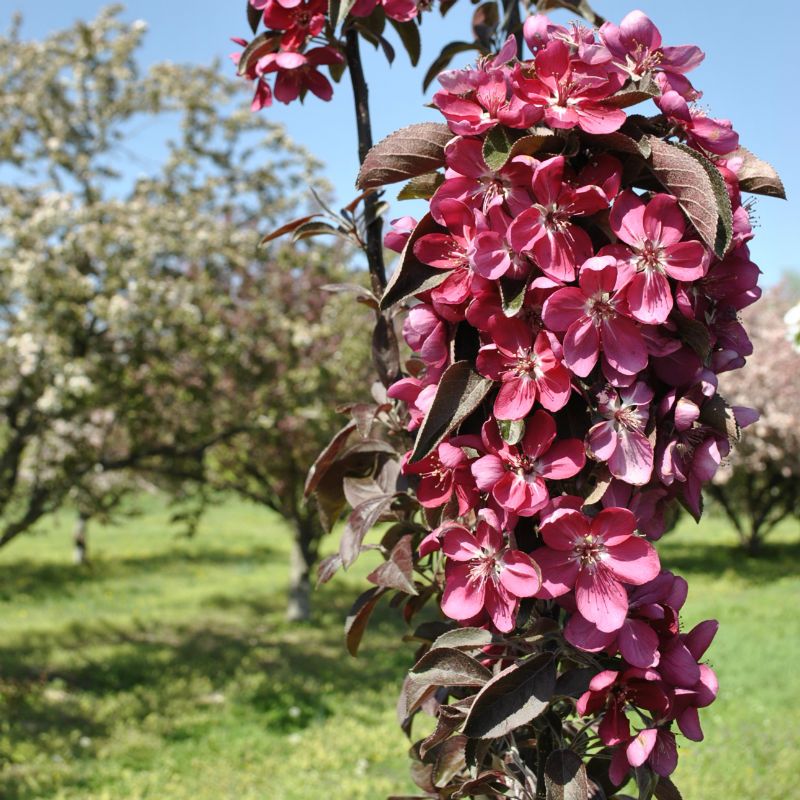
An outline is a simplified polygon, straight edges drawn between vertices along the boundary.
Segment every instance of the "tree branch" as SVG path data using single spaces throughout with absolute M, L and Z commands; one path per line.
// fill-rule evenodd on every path
M 369 103 L 369 93 L 362 65 L 357 31 L 351 27 L 345 34 L 345 50 L 353 91 L 357 128 L 359 163 L 362 163 L 373 144 Z M 364 204 L 366 225 L 366 254 L 374 293 L 380 298 L 386 285 L 386 276 L 383 258 L 382 219 L 376 212 L 379 201 L 378 193 L 373 192 L 365 198 Z

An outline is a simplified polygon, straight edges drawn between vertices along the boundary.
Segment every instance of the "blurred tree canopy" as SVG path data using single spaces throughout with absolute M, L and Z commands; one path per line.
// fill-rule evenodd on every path
M 752 554 L 758 553 L 765 536 L 787 517 L 800 518 L 800 354 L 792 345 L 785 319 L 787 312 L 798 299 L 797 285 L 789 278 L 766 292 L 761 299 L 742 313 L 753 345 L 753 355 L 748 361 L 748 367 L 740 373 L 724 375 L 720 387 L 730 403 L 750 406 L 758 411 L 760 418 L 743 431 L 741 440 L 709 489 L 711 495 L 720 505 L 738 533 L 744 547 Z
M 207 499 L 213 489 L 233 489 L 276 510 L 296 525 L 304 569 L 296 577 L 305 581 L 319 532 L 301 497 L 306 467 L 339 425 L 334 410 L 369 373 L 369 313 L 348 295 L 323 291 L 325 284 L 361 283 L 363 274 L 348 266 L 352 254 L 343 241 L 326 246 L 304 242 L 258 250 L 260 230 L 271 229 L 298 211 L 308 186 L 327 191 L 314 176 L 321 166 L 288 139 L 281 128 L 251 114 L 238 85 L 220 77 L 218 68 L 159 64 L 142 74 L 135 59 L 146 25 L 122 23 L 115 7 L 39 42 L 20 40 L 18 24 L 0 40 L 0 338 L 0 545 L 5 544 L 70 499 L 85 517 L 108 512 L 146 480 L 179 495 Z M 161 164 L 136 149 L 140 131 L 172 130 Z

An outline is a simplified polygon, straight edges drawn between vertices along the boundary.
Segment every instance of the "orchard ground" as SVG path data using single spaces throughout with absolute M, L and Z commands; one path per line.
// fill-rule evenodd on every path
M 394 701 L 414 646 L 398 642 L 398 621 L 386 610 L 378 612 L 355 661 L 345 653 L 340 631 L 350 601 L 363 589 L 368 559 L 316 593 L 313 624 L 289 625 L 283 619 L 289 539 L 283 523 L 269 511 L 232 501 L 209 512 L 194 539 L 179 538 L 168 525 L 169 511 L 156 499 L 147 499 L 144 513 L 115 527 L 94 527 L 90 533 L 91 567 L 71 565 L 71 515 L 58 516 L 36 535 L 26 536 L 0 552 L 0 792 L 4 800 L 38 800 L 42 798 L 198 800 L 356 800 L 415 793 L 407 775 L 406 741 L 395 723 Z M 701 714 L 707 742 L 683 742 L 676 781 L 686 800 L 727 800 L 734 797 L 780 800 L 796 795 L 800 751 L 800 533 L 796 522 L 782 526 L 757 562 L 740 554 L 727 524 L 711 516 L 699 529 L 688 519 L 660 545 L 663 563 L 692 580 L 683 623 L 716 616 L 722 628 L 709 654 L 721 682 L 720 700 Z

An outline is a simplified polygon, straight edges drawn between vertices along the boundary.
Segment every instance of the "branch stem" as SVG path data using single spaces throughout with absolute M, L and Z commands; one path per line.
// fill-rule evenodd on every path
M 362 65 L 357 31 L 350 27 L 345 34 L 345 50 L 354 98 L 357 130 L 359 163 L 363 162 L 373 143 L 369 103 L 369 92 Z M 376 212 L 380 199 L 378 193 L 372 193 L 365 198 L 364 203 L 366 226 L 366 243 L 365 250 L 374 293 L 380 298 L 386 285 L 386 275 L 383 257 L 382 226 L 382 219 Z

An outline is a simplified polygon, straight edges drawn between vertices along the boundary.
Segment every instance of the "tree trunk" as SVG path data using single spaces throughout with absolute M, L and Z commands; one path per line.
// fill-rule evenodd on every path
M 313 567 L 317 557 L 318 539 L 316 528 L 312 519 L 295 521 L 290 566 L 289 591 L 286 616 L 288 621 L 309 621 L 311 614 L 311 576 Z
M 73 536 L 74 547 L 73 556 L 73 560 L 76 565 L 84 565 L 88 563 L 88 549 L 87 528 L 89 517 L 83 513 L 79 513 L 76 523 Z

